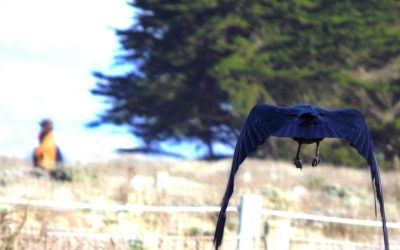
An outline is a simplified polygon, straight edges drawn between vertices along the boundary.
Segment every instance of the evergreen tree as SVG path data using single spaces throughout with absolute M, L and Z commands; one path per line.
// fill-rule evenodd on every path
M 325 0 L 304 0 L 278 1 L 272 0 L 203 0 L 189 1 L 179 0 L 138 0 L 130 3 L 137 11 L 135 22 L 129 29 L 116 31 L 125 54 L 119 58 L 119 62 L 133 64 L 137 69 L 124 75 L 115 76 L 96 73 L 99 82 L 92 93 L 108 97 L 112 101 L 111 106 L 100 118 L 98 123 L 111 123 L 131 126 L 133 133 L 144 140 L 148 145 L 169 139 L 200 139 L 209 149 L 209 156 L 213 156 L 212 144 L 216 142 L 231 144 L 235 142 L 235 137 L 251 107 L 258 102 L 266 102 L 281 105 L 289 105 L 299 103 L 312 103 L 326 107 L 351 106 L 366 112 L 368 120 L 375 123 L 374 131 L 378 133 L 395 121 L 400 112 L 395 109 L 393 119 L 380 120 L 378 115 L 371 112 L 375 106 L 385 110 L 391 105 L 379 105 L 378 99 L 385 100 L 390 96 L 394 103 L 397 96 L 392 90 L 397 88 L 399 79 L 396 63 L 400 53 L 400 2 L 396 0 L 337 1 Z M 369 73 L 382 70 L 392 64 L 390 77 L 383 78 L 365 77 Z M 382 83 L 386 85 L 385 91 L 378 91 Z M 393 129 L 394 133 L 399 133 L 399 129 Z M 376 137 L 384 140 L 388 137 Z

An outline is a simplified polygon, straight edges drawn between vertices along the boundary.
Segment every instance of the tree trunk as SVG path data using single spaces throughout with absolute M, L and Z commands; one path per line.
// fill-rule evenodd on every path
M 212 159 L 216 159 L 216 156 L 213 149 L 212 140 L 207 140 L 206 144 L 208 149 L 208 154 L 207 158 L 211 160 Z

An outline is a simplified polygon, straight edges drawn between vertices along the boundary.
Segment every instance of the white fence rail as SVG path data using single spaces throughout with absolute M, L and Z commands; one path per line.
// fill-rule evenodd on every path
M 103 204 L 58 201 L 52 200 L 34 200 L 6 197 L 0 197 L 0 205 L 26 206 L 54 210 L 77 210 L 75 211 L 84 210 L 84 211 L 91 210 L 97 212 L 106 212 L 155 213 L 216 213 L 220 211 L 220 206 L 157 206 L 135 205 Z M 289 239 L 288 231 L 290 227 L 288 223 L 287 219 L 307 220 L 330 223 L 336 223 L 369 227 L 381 227 L 383 222 L 376 220 L 365 220 L 336 217 L 317 215 L 295 212 L 265 209 L 260 208 L 259 213 L 265 217 L 271 216 L 285 218 L 281 221 L 281 225 L 276 224 L 273 229 L 274 235 L 268 244 L 273 249 L 282 249 L 282 242 L 287 242 L 285 249 L 289 249 L 289 242 L 303 242 L 309 245 L 311 243 L 304 239 Z M 101 234 L 90 234 L 83 232 L 54 232 L 48 232 L 49 237 L 97 238 L 105 240 L 112 238 L 119 238 L 115 235 Z M 246 246 L 237 249 L 260 249 L 260 231 L 255 235 L 238 235 L 237 240 L 238 246 L 244 245 L 241 243 L 246 241 Z M 400 223 L 387 222 L 387 228 L 400 229 Z M 240 213 L 240 208 L 231 206 L 227 208 L 227 212 L 232 213 Z M 160 238 L 158 242 L 167 242 L 172 240 L 169 238 Z M 198 246 L 201 238 L 195 238 L 194 244 Z M 250 213 L 249 217 L 241 219 L 250 220 L 255 215 Z M 357 248 L 360 243 L 356 243 L 347 243 Z M 129 238 L 129 235 L 119 235 L 119 237 L 125 238 Z M 250 224 L 255 225 L 261 222 L 258 220 Z M 315 246 L 319 242 L 313 242 Z M 253 207 L 251 203 L 247 205 Z M 361 248 L 368 245 L 364 244 Z M 265 250 L 267 245 L 265 241 Z M 161 246 L 159 249 L 165 249 Z M 204 249 L 197 247 L 195 249 Z M 372 250 L 375 247 L 371 246 Z M 241 217 L 246 216 L 242 214 Z M 344 244 L 339 245 L 344 246 Z
M 263 209 L 262 213 L 266 216 L 274 216 L 287 218 L 294 219 L 308 220 L 324 222 L 333 223 L 345 224 L 362 226 L 373 227 L 382 227 L 382 222 L 377 220 L 369 220 L 355 219 L 336 217 L 317 215 L 295 212 L 275 210 Z M 387 228 L 400 229 L 400 223 L 387 222 Z
M 47 200 L 34 200 L 6 197 L 0 197 L 0 204 L 4 204 L 22 206 L 38 207 L 56 210 L 88 210 L 110 212 L 138 212 L 136 213 L 151 212 L 176 213 L 176 212 L 193 213 L 212 213 L 221 211 L 219 206 L 157 206 L 135 205 L 102 204 L 84 203 L 75 202 L 75 203 L 61 201 Z M 383 222 L 376 220 L 370 220 L 354 219 L 337 217 L 317 215 L 296 212 L 266 209 L 262 209 L 262 214 L 265 216 L 273 216 L 293 219 L 308 220 L 324 222 L 345 224 L 372 227 L 381 227 Z M 387 222 L 387 228 L 400 229 L 400 223 Z M 226 211 L 238 213 L 238 207 L 233 206 L 229 206 Z

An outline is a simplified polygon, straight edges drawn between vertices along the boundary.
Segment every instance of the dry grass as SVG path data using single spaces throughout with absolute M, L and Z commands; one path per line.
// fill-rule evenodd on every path
M 13 211 L 9 211 L 5 209 L 3 209 L 0 213 L 0 249 L 4 250 L 8 250 L 15 249 L 14 245 L 27 219 L 28 210 L 28 206 L 26 206 L 23 213 L 22 217 L 18 219 L 20 220 L 15 219 L 15 215 Z
M 191 206 L 212 205 L 217 206 L 222 198 L 230 168 L 230 159 L 213 162 L 147 158 L 142 156 L 131 156 L 106 162 L 68 167 L 73 177 L 73 182 L 61 182 L 55 181 L 46 176 L 38 178 L 30 174 L 30 165 L 24 162 L 1 162 L 0 181 L 0 196 L 61 201 L 65 203 L 78 202 L 117 204 L 129 204 Z M 244 163 L 237 175 L 235 190 L 230 205 L 238 205 L 240 196 L 247 193 L 257 193 L 263 196 L 263 206 L 267 208 L 333 216 L 363 219 L 375 219 L 373 198 L 369 169 L 359 170 L 341 167 L 323 166 L 316 168 L 307 167 L 300 171 L 290 163 L 248 159 Z M 122 235 L 128 232 L 141 237 L 152 235 L 213 235 L 216 214 L 160 214 L 116 213 L 81 211 L 58 211 L 41 209 L 32 207 L 29 212 L 25 227 L 43 230 L 56 230 L 79 231 L 118 234 Z M 321 237 L 362 240 L 381 237 L 381 228 L 368 229 L 361 227 L 302 221 L 292 221 L 293 233 L 297 236 L 317 235 Z M 382 173 L 382 182 L 385 196 L 387 220 L 396 223 L 400 212 L 397 205 L 400 199 L 400 172 L 395 172 Z M 236 216 L 229 216 L 227 223 L 227 234 L 235 234 L 237 229 Z M 18 218 L 23 218 L 24 210 L 17 208 L 7 208 L 15 213 Z M 399 232 L 390 229 L 391 238 L 399 238 Z

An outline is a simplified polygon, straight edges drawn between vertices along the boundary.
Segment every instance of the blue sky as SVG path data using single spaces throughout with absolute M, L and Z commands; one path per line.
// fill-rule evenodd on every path
M 93 120 L 106 107 L 101 98 L 91 95 L 89 91 L 95 86 L 95 80 L 90 73 L 95 70 L 112 72 L 118 69 L 113 64 L 113 57 L 118 53 L 119 45 L 112 28 L 128 27 L 132 20 L 133 10 L 124 0 L 39 0 L 35 1 L 23 0 L 0 0 L 0 155 L 28 158 L 37 144 L 38 122 L 43 118 L 49 117 L 54 120 L 56 141 L 69 161 L 89 161 L 112 157 L 116 148 L 137 146 L 139 142 L 128 133 L 126 128 L 107 126 L 89 130 L 84 125 Z M 193 155 L 193 146 L 187 145 L 174 148 L 179 152 L 186 155 Z

